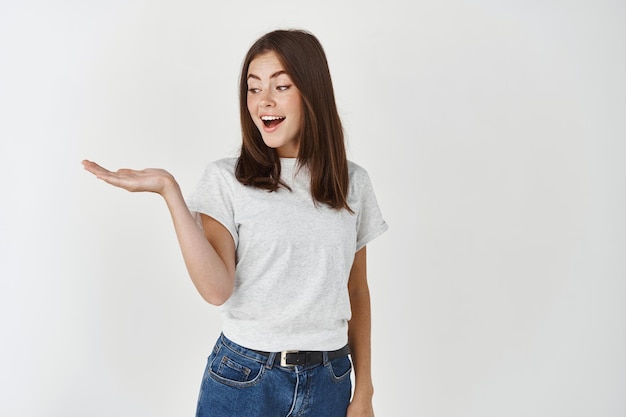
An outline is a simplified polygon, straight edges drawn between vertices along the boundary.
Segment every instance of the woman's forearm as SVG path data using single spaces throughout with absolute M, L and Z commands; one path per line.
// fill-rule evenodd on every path
M 353 399 L 348 415 L 374 415 L 371 404 L 374 390 L 372 381 L 371 366 L 371 313 L 369 288 L 367 283 L 366 260 L 366 249 L 365 247 L 356 253 L 350 275 L 348 287 L 352 313 L 352 317 L 348 324 L 348 336 L 355 373 L 355 386 Z M 362 411 L 351 413 L 357 409 Z
M 203 298 L 208 302 L 215 305 L 221 305 L 229 298 L 232 292 L 234 283 L 234 269 L 228 267 L 226 262 L 222 259 L 206 237 L 188 208 L 185 202 L 179 186 L 172 178 L 171 183 L 166 186 L 161 194 L 165 200 L 171 215 L 179 244 L 181 249 L 185 264 L 192 281 Z
M 349 323 L 349 343 L 354 366 L 355 376 L 355 388 L 354 395 L 355 399 L 360 399 L 371 400 L 373 393 L 373 387 L 371 371 L 371 319 L 369 291 L 366 289 L 362 289 L 357 293 L 353 293 L 351 297 L 352 309 L 353 316 Z

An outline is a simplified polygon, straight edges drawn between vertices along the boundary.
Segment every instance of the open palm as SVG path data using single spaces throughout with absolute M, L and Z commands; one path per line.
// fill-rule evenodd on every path
M 163 194 L 168 186 L 175 182 L 173 176 L 168 172 L 162 169 L 156 169 L 152 168 L 141 170 L 121 169 L 114 172 L 106 169 L 92 161 L 84 160 L 82 163 L 85 169 L 93 174 L 98 178 L 114 186 L 133 192 L 153 192 Z

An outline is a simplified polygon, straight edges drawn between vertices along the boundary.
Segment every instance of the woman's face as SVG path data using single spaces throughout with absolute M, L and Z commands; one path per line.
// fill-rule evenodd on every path
M 297 157 L 299 146 L 299 137 L 302 119 L 302 105 L 301 94 L 286 72 L 277 55 L 273 51 L 259 55 L 252 60 L 248 68 L 247 79 L 248 90 L 247 97 L 247 106 L 251 117 L 260 132 L 264 142 L 267 146 L 276 149 L 279 157 Z

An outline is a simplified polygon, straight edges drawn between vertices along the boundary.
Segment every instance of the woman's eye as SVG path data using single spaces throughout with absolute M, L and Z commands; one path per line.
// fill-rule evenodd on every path
M 291 87 L 288 85 L 285 85 L 281 86 L 276 86 L 277 90 L 281 91 L 285 91 L 289 89 Z
M 257 88 L 248 88 L 248 92 L 254 94 L 258 93 L 261 90 Z

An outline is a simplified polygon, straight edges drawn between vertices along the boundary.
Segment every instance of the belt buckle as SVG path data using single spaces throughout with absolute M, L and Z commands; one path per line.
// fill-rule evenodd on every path
M 281 358 L 280 365 L 283 367 L 295 367 L 296 365 L 287 364 L 286 362 L 287 360 L 287 354 L 299 353 L 298 352 L 300 351 L 294 350 L 290 350 L 286 351 L 282 351 L 280 352 Z

